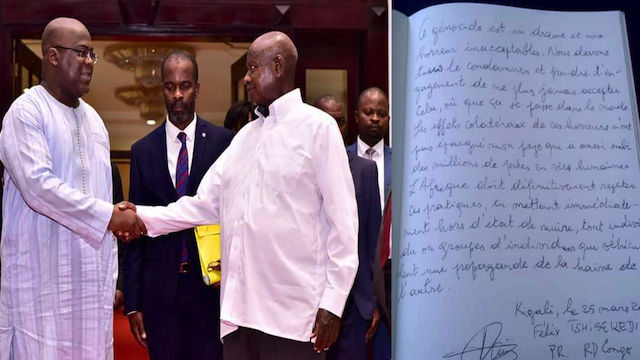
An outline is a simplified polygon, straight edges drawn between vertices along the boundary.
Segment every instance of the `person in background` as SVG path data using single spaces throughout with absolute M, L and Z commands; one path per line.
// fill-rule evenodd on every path
M 357 209 L 354 186 L 342 140 L 333 118 L 316 108 L 303 103 L 299 89 L 293 87 L 298 54 L 293 42 L 283 32 L 269 32 L 257 38 L 247 52 L 247 71 L 244 81 L 250 100 L 258 106 L 257 117 L 239 132 L 229 147 L 208 171 L 194 197 L 184 197 L 166 207 L 137 206 L 138 213 L 148 226 L 150 236 L 156 236 L 200 225 L 220 222 L 222 231 L 221 244 L 221 335 L 224 341 L 225 360 L 252 359 L 266 360 L 273 359 L 287 360 L 322 359 L 337 338 L 342 314 L 357 271 Z
M 392 152 L 390 147 L 384 143 L 384 139 L 388 132 L 390 119 L 389 112 L 389 103 L 386 94 L 379 88 L 374 87 L 364 90 L 360 95 L 357 104 L 357 109 L 355 112 L 355 116 L 358 127 L 357 141 L 347 147 L 347 151 L 354 153 L 363 158 L 375 161 L 378 167 L 379 185 L 381 203 L 381 207 L 384 207 L 384 197 L 388 190 L 391 182 L 391 166 Z
M 333 117 L 336 121 L 345 144 L 347 140 L 348 135 L 348 131 L 347 120 L 344 114 L 343 107 L 339 100 L 333 95 L 323 95 L 314 101 L 314 106 L 315 106 L 326 112 Z
M 350 292 L 342 318 L 338 339 L 335 344 L 327 353 L 327 359 L 336 360 L 365 360 L 367 356 L 367 344 L 376 332 L 380 318 L 380 314 L 376 307 L 373 288 L 373 277 L 376 255 L 376 249 L 381 218 L 380 200 L 379 195 L 377 169 L 375 162 L 363 159 L 352 153 L 344 152 L 348 157 L 355 188 L 358 211 L 359 224 L 358 231 L 358 246 L 359 266 L 353 287 Z M 313 105 L 333 116 L 339 126 L 345 122 L 341 104 L 334 96 L 326 95 L 318 98 Z
M 360 157 L 375 161 L 378 167 L 378 180 L 381 203 L 381 208 L 384 208 L 384 196 L 388 193 L 391 182 L 392 152 L 390 147 L 383 142 L 388 131 L 390 118 L 389 113 L 389 103 L 386 95 L 380 88 L 372 87 L 361 92 L 358 100 L 355 115 L 358 126 L 358 136 L 356 142 L 347 147 L 347 151 L 356 154 Z M 374 340 L 374 351 L 376 360 L 388 360 L 391 356 L 391 345 L 389 339 L 389 330 L 383 322 L 376 333 Z M 391 254 L 389 251 L 388 259 L 384 264 L 385 289 L 390 289 L 391 275 Z
M 57 18 L 48 23 L 42 35 L 42 83 L 28 90 L 14 101 L 5 116 L 0 134 L 0 159 L 5 167 L 4 219 L 1 242 L 2 274 L 0 293 L 0 358 L 5 359 L 90 360 L 113 359 L 113 305 L 117 272 L 117 245 L 112 231 L 122 231 L 125 236 L 137 237 L 146 231 L 133 211 L 120 209 L 112 204 L 112 174 L 108 134 L 100 115 L 81 98 L 89 92 L 96 57 L 88 30 L 79 20 L 68 18 Z
M 125 303 L 125 312 L 128 316 L 132 333 L 137 341 L 148 349 L 151 360 L 194 360 L 199 359 L 222 360 L 222 347 L 219 334 L 219 289 L 205 285 L 202 278 L 200 260 L 193 228 L 182 231 L 175 231 L 153 240 L 147 238 L 129 243 L 125 259 L 124 287 Z M 131 151 L 130 189 L 129 200 L 134 203 L 148 205 L 167 205 L 186 195 L 194 195 L 207 170 L 227 147 L 233 136 L 229 130 L 211 124 L 197 116 L 195 108 L 200 86 L 198 79 L 198 63 L 189 53 L 182 51 L 172 51 L 165 59 L 162 65 L 162 86 L 168 116 L 165 123 L 134 144 Z
M 253 105 L 250 101 L 241 100 L 235 103 L 229 108 L 224 121 L 224 127 L 232 131 L 234 135 L 238 133 L 239 130 L 251 121 L 252 121 L 255 116 L 253 113 L 255 109 Z

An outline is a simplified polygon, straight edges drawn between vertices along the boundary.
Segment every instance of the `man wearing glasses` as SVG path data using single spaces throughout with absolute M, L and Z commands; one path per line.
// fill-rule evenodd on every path
M 112 204 L 112 187 L 109 142 L 106 129 L 97 112 L 80 98 L 88 92 L 96 60 L 90 35 L 85 26 L 75 19 L 57 18 L 47 25 L 42 36 L 42 84 L 33 87 L 13 102 L 3 121 L 3 128 L 0 134 L 0 160 L 5 166 L 4 220 L 0 250 L 2 266 L 0 296 L 0 359 L 74 359 L 78 360 L 113 359 L 113 303 L 117 270 L 117 244 L 111 230 L 117 229 L 135 236 L 147 231 L 133 212 L 120 210 Z

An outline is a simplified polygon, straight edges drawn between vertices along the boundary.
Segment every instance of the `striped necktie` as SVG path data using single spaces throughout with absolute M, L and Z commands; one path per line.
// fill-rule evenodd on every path
M 187 193 L 186 192 L 189 174 L 188 161 L 188 154 L 186 144 L 186 135 L 184 132 L 180 132 L 177 136 L 181 143 L 180 151 L 178 157 L 176 169 L 176 191 L 179 198 Z M 181 260 L 183 263 L 188 262 L 188 255 L 184 236 L 182 240 Z

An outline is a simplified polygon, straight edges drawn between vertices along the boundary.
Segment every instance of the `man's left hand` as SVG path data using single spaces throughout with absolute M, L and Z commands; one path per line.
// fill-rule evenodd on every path
M 374 310 L 372 316 L 372 320 L 369 328 L 366 334 L 365 335 L 365 342 L 368 343 L 375 334 L 379 325 L 381 316 L 380 317 L 380 313 L 378 309 L 374 308 Z
M 329 346 L 333 344 L 337 338 L 340 326 L 340 319 L 339 317 L 324 309 L 319 309 L 316 318 L 311 338 L 315 338 L 314 349 L 319 353 L 324 350 L 328 350 Z

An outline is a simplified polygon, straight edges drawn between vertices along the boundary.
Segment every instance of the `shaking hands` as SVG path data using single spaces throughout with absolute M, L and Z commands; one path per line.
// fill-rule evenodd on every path
M 136 208 L 134 204 L 124 201 L 114 206 L 112 216 L 108 226 L 108 230 L 112 231 L 117 237 L 123 241 L 128 242 L 141 236 L 146 235 L 147 230 L 142 220 L 136 215 Z

